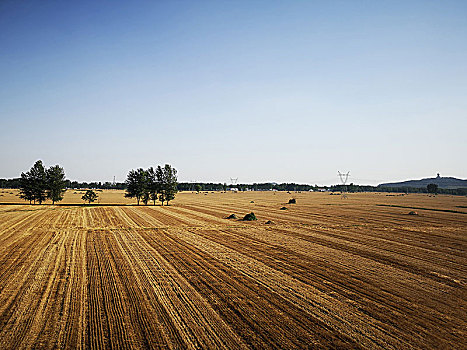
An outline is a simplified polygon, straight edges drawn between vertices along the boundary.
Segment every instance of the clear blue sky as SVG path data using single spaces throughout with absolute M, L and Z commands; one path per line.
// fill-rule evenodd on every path
M 467 178 L 467 1 L 66 1 L 22 1 L 0 0 L 0 178 L 17 177 L 39 158 L 47 165 L 62 164 L 68 178 L 83 181 L 123 181 L 129 169 L 169 163 L 179 169 L 179 180 L 228 182 L 229 177 L 238 177 L 240 182 L 263 182 L 267 181 L 329 184 L 337 182 L 337 171 L 350 171 L 353 183 L 372 183 L 435 176 L 438 171 L 444 176 Z

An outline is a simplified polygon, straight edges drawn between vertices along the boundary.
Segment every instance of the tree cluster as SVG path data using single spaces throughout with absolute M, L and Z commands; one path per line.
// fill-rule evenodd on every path
M 96 200 L 97 200 L 98 196 L 93 190 L 87 190 L 86 193 L 80 198 L 83 200 L 89 204 L 90 204 Z
M 125 182 L 126 186 L 126 192 L 125 197 L 132 198 L 136 198 L 138 206 L 141 200 L 146 206 L 150 200 L 155 206 L 158 199 L 164 206 L 164 201 L 169 206 L 169 201 L 173 200 L 178 190 L 177 187 L 177 170 L 168 164 L 163 167 L 159 166 L 155 168 L 151 167 L 147 170 L 140 168 L 130 171 Z
M 438 192 L 438 185 L 433 183 L 431 183 L 427 185 L 427 192 L 431 194 L 437 194 Z
M 38 160 L 28 172 L 21 174 L 20 183 L 20 198 L 27 200 L 31 203 L 37 203 L 41 204 L 47 200 L 45 199 L 51 199 L 53 204 L 58 201 L 62 200 L 66 189 L 64 169 L 58 165 L 52 166 L 46 170 L 41 160 Z

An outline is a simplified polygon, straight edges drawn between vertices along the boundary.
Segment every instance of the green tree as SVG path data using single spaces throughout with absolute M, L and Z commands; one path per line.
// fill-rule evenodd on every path
M 20 184 L 20 196 L 19 196 L 21 199 L 28 200 L 30 204 L 35 199 L 34 195 L 34 191 L 33 180 L 31 175 L 29 171 L 25 173 L 21 173 Z
M 137 198 L 137 204 L 139 205 L 141 199 L 147 203 L 148 195 L 147 197 L 148 189 L 148 178 L 147 173 L 144 169 L 140 168 L 139 169 L 130 171 L 125 182 L 127 187 L 125 197 L 130 198 Z
M 196 184 L 195 186 L 195 190 L 199 193 L 201 190 L 202 192 L 202 186 L 200 184 Z
M 89 204 L 90 204 L 96 200 L 97 200 L 98 196 L 93 190 L 87 190 L 86 193 L 80 198 L 83 200 Z
M 38 202 L 40 204 L 46 200 L 46 194 L 47 182 L 46 173 L 45 169 L 41 160 L 38 160 L 29 171 L 29 176 L 33 198 L 34 203 Z
M 163 169 L 163 180 L 162 187 L 164 194 L 164 198 L 167 204 L 168 205 L 169 205 L 169 201 L 174 199 L 177 192 L 177 170 L 168 164 L 165 164 L 165 165 Z
M 164 179 L 164 173 L 163 168 L 159 165 L 158 165 L 155 172 L 156 178 L 156 180 L 160 187 L 159 188 L 159 199 L 163 207 L 165 199 Z
M 433 194 L 437 194 L 438 190 L 438 185 L 433 183 L 431 183 L 427 185 L 427 189 L 428 193 Z
M 66 182 L 65 181 L 65 176 L 64 169 L 58 165 L 55 165 L 46 170 L 47 193 L 47 197 L 52 200 L 53 205 L 56 201 L 61 201 L 66 190 L 65 187 Z
M 147 205 L 147 202 L 148 204 L 150 198 L 149 193 L 150 192 L 145 191 L 141 197 L 141 201 L 145 204 L 143 205 Z
M 160 193 L 161 189 L 161 184 L 158 179 L 156 172 L 153 167 L 151 167 L 146 171 L 147 173 L 147 182 L 149 198 L 153 203 L 155 205 L 158 198 L 158 194 Z

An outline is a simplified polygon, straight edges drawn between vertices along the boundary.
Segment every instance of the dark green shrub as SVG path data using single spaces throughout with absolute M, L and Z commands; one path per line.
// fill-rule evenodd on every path
M 257 219 L 254 213 L 252 212 L 247 214 L 246 214 L 243 219 L 245 221 L 256 221 Z
M 237 216 L 234 214 L 232 214 L 228 216 L 227 219 L 237 219 Z

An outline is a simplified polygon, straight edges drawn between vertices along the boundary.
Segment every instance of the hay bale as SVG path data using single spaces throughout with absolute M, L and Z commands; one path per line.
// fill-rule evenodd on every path
M 250 201 L 250 203 L 254 203 L 254 201 Z
M 291 204 L 296 204 L 296 199 L 294 198 L 290 199 L 289 199 L 288 203 Z
M 415 211 L 411 211 L 407 214 L 410 215 L 417 215 L 419 214 Z
M 264 223 L 269 225 L 274 223 L 270 220 L 269 220 Z
M 288 210 L 288 208 L 286 207 L 281 207 L 280 210 Z
M 228 216 L 227 219 L 237 219 L 237 216 L 234 214 L 232 214 Z
M 246 214 L 243 219 L 245 221 L 256 221 L 257 219 L 254 213 L 252 212 L 247 214 Z

